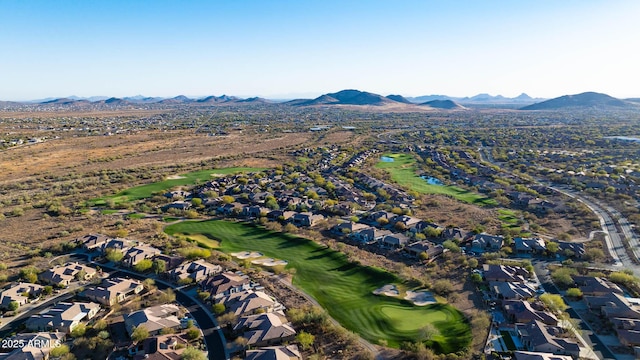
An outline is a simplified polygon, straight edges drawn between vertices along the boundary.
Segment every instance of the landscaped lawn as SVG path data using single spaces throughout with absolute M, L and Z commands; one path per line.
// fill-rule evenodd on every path
M 383 169 L 390 173 L 392 180 L 401 185 L 423 194 L 440 194 L 447 195 L 464 202 L 480 205 L 497 205 L 496 201 L 476 193 L 454 186 L 447 185 L 447 186 L 429 184 L 423 179 L 416 174 L 415 159 L 411 156 L 407 154 L 385 154 L 384 156 L 395 160 L 391 162 L 379 161 L 376 165 L 377 168 Z
M 286 260 L 296 271 L 293 279 L 294 283 L 318 301 L 330 314 L 346 328 L 359 334 L 364 338 L 375 343 L 381 340 L 386 340 L 390 346 L 398 347 L 402 341 L 413 341 L 419 338 L 420 330 L 427 324 L 431 323 L 440 332 L 433 336 L 430 345 L 437 351 L 448 353 L 460 350 L 468 345 L 471 339 L 470 327 L 461 312 L 449 305 L 443 304 L 435 304 L 423 307 L 418 307 L 407 301 L 395 298 L 373 295 L 372 291 L 386 284 L 401 282 L 398 278 L 384 270 L 350 263 L 344 254 L 331 250 L 309 240 L 263 229 L 252 225 L 218 220 L 188 221 L 168 226 L 165 230 L 168 234 L 204 235 L 219 242 L 220 249 L 226 253 L 244 251 L 258 251 L 269 257 Z
M 224 168 L 198 171 L 179 175 L 176 178 L 168 179 L 162 181 L 130 188 L 111 196 L 90 200 L 88 203 L 89 206 L 102 206 L 106 205 L 106 200 L 111 199 L 116 204 L 126 202 L 135 201 L 151 197 L 154 193 L 166 191 L 176 186 L 195 185 L 209 180 L 213 174 L 218 174 L 223 175 L 244 172 L 256 172 L 264 170 L 263 168 L 237 167 Z

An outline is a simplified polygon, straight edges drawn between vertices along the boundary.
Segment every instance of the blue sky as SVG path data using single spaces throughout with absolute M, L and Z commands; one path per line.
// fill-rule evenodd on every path
M 310 97 L 347 88 L 353 88 L 382 94 L 471 96 L 480 93 L 517 97 L 522 91 L 536 97 L 552 97 L 586 91 L 597 91 L 620 97 L 640 97 L 640 51 L 637 37 L 640 32 L 640 1 L 554 0 L 393 1 L 335 0 L 310 1 L 246 0 L 220 1 L 132 1 L 0 0 L 0 100 L 19 100 L 66 96 L 133 96 L 217 95 L 258 96 L 274 98 Z

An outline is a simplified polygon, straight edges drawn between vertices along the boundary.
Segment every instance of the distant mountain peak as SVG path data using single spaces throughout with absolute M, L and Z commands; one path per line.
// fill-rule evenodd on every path
M 554 110 L 574 108 L 575 109 L 600 109 L 604 110 L 609 109 L 637 109 L 638 107 L 634 104 L 609 96 L 610 95 L 594 92 L 585 92 L 580 94 L 566 95 L 555 98 L 534 104 L 521 108 L 521 110 Z
M 433 107 L 431 108 L 442 109 L 452 110 L 457 109 L 466 109 L 466 108 L 455 102 L 451 100 L 447 99 L 445 100 L 434 100 L 428 101 L 420 104 L 418 105 Z
M 413 103 L 401 95 L 387 95 L 386 98 L 394 101 L 406 104 L 413 104 Z

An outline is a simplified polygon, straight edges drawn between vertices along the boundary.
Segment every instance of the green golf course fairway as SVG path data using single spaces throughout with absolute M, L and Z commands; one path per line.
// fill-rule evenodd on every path
M 106 205 L 106 200 L 111 199 L 116 204 L 149 198 L 155 193 L 168 190 L 176 186 L 191 185 L 195 185 L 200 182 L 201 183 L 211 179 L 213 174 L 219 174 L 221 175 L 245 172 L 256 172 L 264 170 L 263 168 L 237 167 L 224 168 L 205 170 L 182 174 L 175 178 L 165 180 L 149 184 L 133 187 L 120 192 L 114 195 L 87 201 L 89 206 L 102 206 Z
M 415 165 L 416 161 L 412 156 L 405 154 L 383 154 L 384 157 L 392 158 L 394 160 L 387 162 L 380 160 L 375 167 L 385 170 L 391 174 L 391 179 L 397 183 L 419 193 L 426 194 L 438 194 L 447 195 L 464 202 L 483 206 L 490 205 L 498 205 L 495 200 L 463 189 L 455 186 L 432 185 L 417 175 Z
M 407 301 L 395 298 L 373 295 L 372 291 L 386 284 L 400 282 L 398 278 L 384 270 L 350 263 L 344 254 L 324 247 L 310 240 L 267 230 L 250 225 L 220 220 L 208 220 L 206 221 L 187 221 L 167 226 L 164 232 L 171 234 L 204 235 L 220 242 L 220 250 L 227 253 L 241 251 L 258 251 L 267 256 L 285 260 L 296 270 L 293 280 L 294 284 L 313 297 L 327 310 L 329 314 L 346 328 L 375 343 L 385 339 L 390 347 L 398 347 L 401 342 L 419 339 L 420 330 L 427 324 L 431 324 L 439 331 L 426 343 L 438 352 L 447 353 L 459 351 L 469 345 L 471 339 L 470 326 L 461 312 L 448 304 L 434 304 L 422 307 L 418 307 Z

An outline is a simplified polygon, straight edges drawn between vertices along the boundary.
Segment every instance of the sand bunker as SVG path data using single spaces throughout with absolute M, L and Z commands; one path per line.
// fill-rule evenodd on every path
M 378 295 L 383 295 L 393 297 L 399 296 L 399 292 L 396 286 L 392 284 L 387 284 L 380 288 L 373 291 L 373 294 Z
M 266 258 L 264 259 L 260 259 L 254 260 L 253 259 L 252 264 L 267 266 L 270 266 L 286 265 L 289 263 L 288 262 L 284 260 L 278 260 L 270 258 Z
M 415 305 L 420 306 L 425 306 L 431 304 L 436 303 L 436 299 L 434 297 L 430 292 L 426 291 L 407 291 L 406 294 L 405 299 L 410 301 L 414 303 Z
M 258 252 L 253 252 L 245 251 L 243 252 L 231 253 L 231 255 L 237 258 L 242 260 L 252 258 L 258 258 L 263 256 L 263 254 Z
M 182 179 L 186 178 L 184 176 L 176 175 L 172 175 L 165 178 L 168 180 L 173 180 Z

